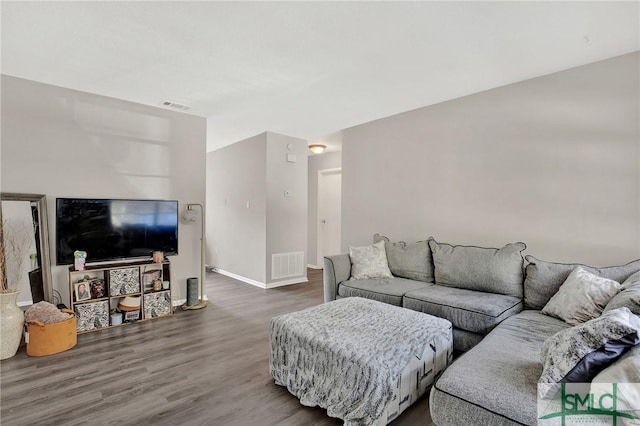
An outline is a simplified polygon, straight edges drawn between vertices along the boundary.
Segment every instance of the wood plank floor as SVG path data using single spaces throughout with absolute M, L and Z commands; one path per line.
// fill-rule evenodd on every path
M 271 317 L 322 303 L 322 270 L 309 270 L 309 283 L 264 290 L 215 273 L 207 274 L 206 290 L 210 303 L 205 309 L 194 311 L 178 311 L 174 316 L 80 335 L 77 347 L 62 353 L 41 358 L 28 357 L 23 346 L 15 357 L 0 362 L 0 424 L 5 425 L 123 425 L 341 425 L 341 421 L 327 417 L 324 409 L 305 407 L 283 387 L 275 385 L 269 374 L 268 324 Z M 392 425 L 429 425 L 431 422 L 426 395 L 394 421 Z

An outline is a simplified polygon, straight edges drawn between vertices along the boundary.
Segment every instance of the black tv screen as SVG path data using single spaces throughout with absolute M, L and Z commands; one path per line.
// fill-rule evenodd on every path
M 162 251 L 166 255 L 178 255 L 178 202 L 173 200 L 125 200 L 56 198 L 56 231 L 57 265 L 74 264 L 74 250 L 87 251 L 87 262 L 107 261 L 151 256 L 153 251 Z

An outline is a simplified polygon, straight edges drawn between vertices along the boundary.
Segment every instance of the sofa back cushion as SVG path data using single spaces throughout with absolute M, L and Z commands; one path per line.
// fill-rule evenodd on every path
M 432 252 L 434 267 L 435 283 L 446 286 L 500 294 L 523 298 L 523 261 L 522 252 L 527 246 L 522 242 L 508 244 L 501 248 L 487 248 L 471 246 L 456 246 L 444 243 L 438 243 L 433 239 L 429 239 L 429 245 Z
M 540 260 L 528 254 L 525 258 L 528 263 L 525 269 L 524 292 L 524 305 L 525 309 L 534 309 L 539 310 L 543 308 L 556 293 L 572 271 L 579 266 L 585 270 L 599 276 L 622 283 L 631 275 L 640 269 L 640 259 L 631 262 L 625 265 L 606 267 L 593 267 L 580 264 L 572 264 L 556 263 Z
M 612 298 L 606 306 L 604 312 L 622 307 L 627 307 L 636 315 L 640 316 L 640 271 L 633 274 L 622 283 L 622 291 Z M 637 392 L 640 392 L 639 388 Z
M 379 234 L 374 234 L 373 239 L 374 244 L 384 240 L 388 265 L 391 272 L 394 276 L 426 282 L 433 283 L 434 279 L 433 261 L 428 241 L 419 241 L 414 243 L 408 244 L 404 242 L 391 242 L 388 237 L 383 236 Z

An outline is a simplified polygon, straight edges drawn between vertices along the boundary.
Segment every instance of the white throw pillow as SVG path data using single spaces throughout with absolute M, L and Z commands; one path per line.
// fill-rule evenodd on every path
M 640 345 L 636 345 L 625 353 L 624 355 L 599 373 L 593 380 L 591 384 L 591 392 L 598 401 L 604 395 L 612 393 L 612 384 L 616 384 L 617 388 L 617 411 L 626 411 L 636 415 L 640 410 Z M 621 418 L 618 422 L 622 420 L 622 424 L 626 424 Z
M 393 277 L 388 266 L 385 248 L 385 243 L 383 240 L 370 246 L 362 247 L 350 247 L 349 252 L 351 260 L 351 280 L 365 279 L 388 278 Z
M 576 267 L 570 274 L 557 292 L 542 309 L 543 314 L 559 318 L 572 325 L 577 325 L 598 317 L 602 314 L 605 306 L 621 289 L 621 284 L 615 281 L 598 276 L 587 271 L 580 267 Z

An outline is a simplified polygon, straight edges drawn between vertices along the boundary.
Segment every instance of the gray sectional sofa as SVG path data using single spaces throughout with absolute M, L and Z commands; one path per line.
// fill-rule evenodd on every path
M 531 256 L 521 257 L 526 245 L 519 243 L 509 244 L 499 250 L 439 243 L 432 239 L 412 244 L 394 243 L 376 234 L 374 241 L 385 241 L 386 255 L 393 278 L 351 280 L 351 263 L 349 254 L 327 256 L 324 262 L 324 302 L 344 297 L 360 296 L 431 314 L 451 321 L 454 327 L 454 348 L 463 352 L 435 383 L 430 394 L 430 408 L 433 421 L 438 426 L 479 424 L 486 425 L 537 424 L 537 386 L 543 367 L 540 361 L 540 351 L 545 340 L 556 333 L 571 326 L 563 321 L 540 313 L 543 308 L 577 266 L 595 274 L 621 283 L 640 269 L 640 259 L 621 266 L 598 268 L 575 264 L 565 264 L 543 261 Z M 630 307 L 636 315 L 640 314 L 636 290 Z
M 360 296 L 426 313 L 449 320 L 453 324 L 454 349 L 464 352 L 475 345 L 499 323 L 523 309 L 523 262 L 522 251 L 527 247 L 522 243 L 513 243 L 498 249 L 469 246 L 455 246 L 436 242 L 433 238 L 412 244 L 390 242 L 386 237 L 375 234 L 374 242 L 384 241 L 389 267 L 394 277 L 363 280 L 351 280 L 351 259 L 347 253 L 324 258 L 324 298 L 326 302 L 344 297 Z

